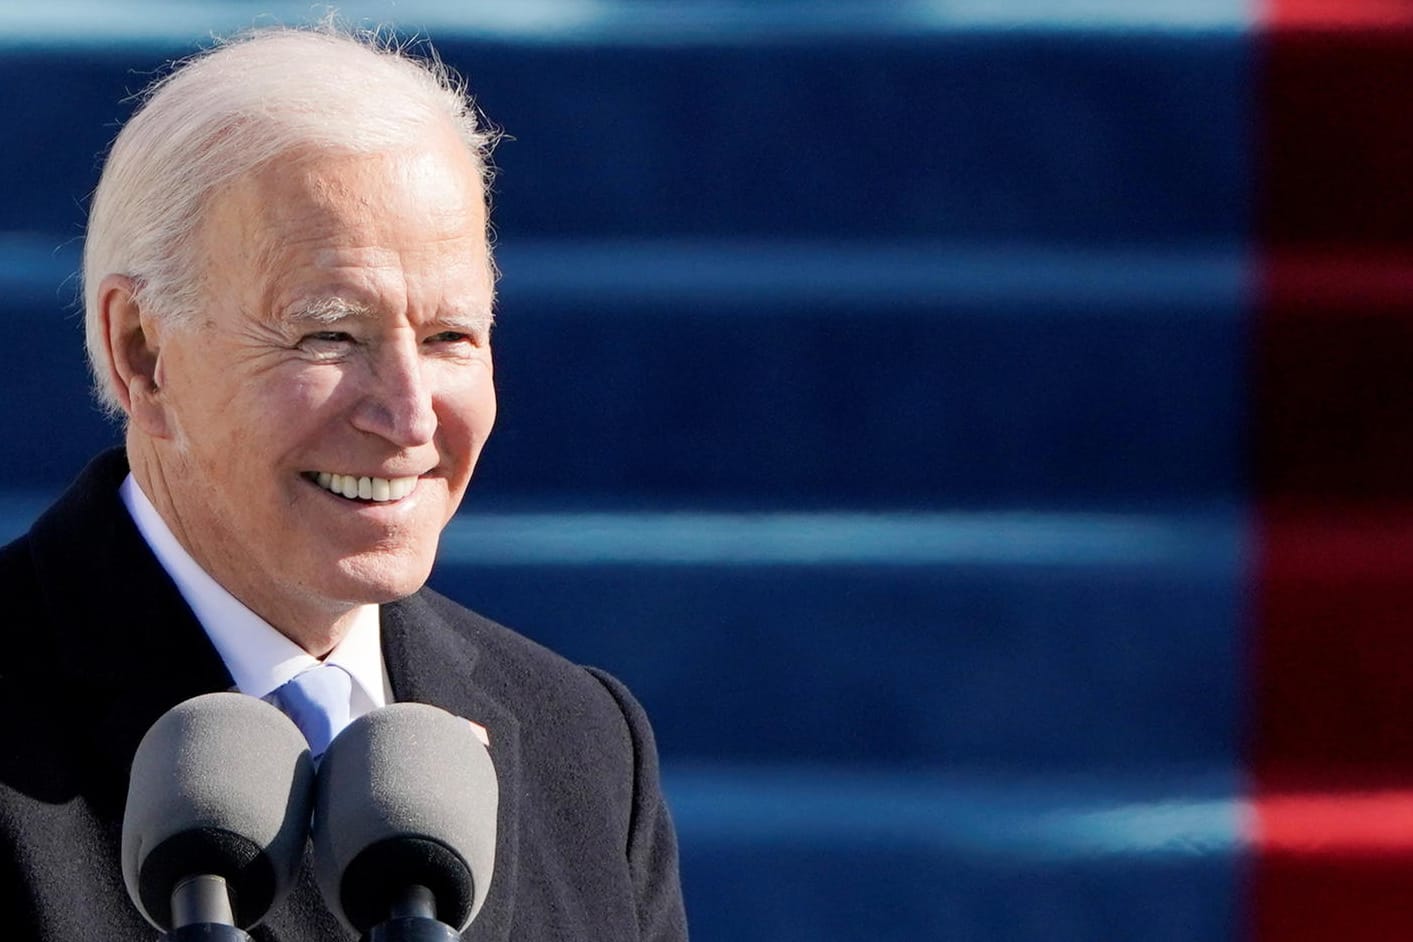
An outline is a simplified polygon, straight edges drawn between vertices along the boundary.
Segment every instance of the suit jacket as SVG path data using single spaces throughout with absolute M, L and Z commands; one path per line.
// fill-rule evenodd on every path
M 131 759 L 144 732 L 163 712 L 190 696 L 232 688 L 232 679 L 194 616 L 139 534 L 116 491 L 128 468 L 121 451 L 100 456 L 23 537 L 0 550 L 0 597 L 5 599 L 0 665 L 0 928 L 6 938 L 69 941 L 155 939 L 156 934 L 127 899 L 119 864 L 121 826 Z M 382 649 L 396 700 L 432 703 L 487 727 L 500 788 L 495 872 L 483 910 L 464 936 L 468 940 L 668 941 L 686 939 L 674 833 L 660 790 L 654 740 L 644 713 L 621 684 L 602 673 L 579 667 L 427 589 L 382 608 Z M 251 934 L 261 942 L 351 939 L 326 910 L 306 866 L 295 889 Z

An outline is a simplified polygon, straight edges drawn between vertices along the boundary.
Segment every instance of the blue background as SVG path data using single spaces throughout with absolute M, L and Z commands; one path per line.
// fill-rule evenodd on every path
M 432 580 L 439 589 L 579 660 L 625 678 L 653 715 L 680 839 L 689 914 L 696 940 L 1217 940 L 1239 935 L 1246 531 L 1244 465 L 1252 32 L 1238 3 L 582 2 L 347 4 L 343 14 L 427 34 L 504 130 L 494 204 L 502 279 L 496 338 L 500 422 Z M 74 280 L 86 204 L 104 150 L 138 91 L 165 61 L 251 22 L 301 22 L 306 7 L 230 3 L 18 4 L 0 11 L 0 180 L 0 311 L 8 325 L 0 389 L 0 524 L 13 534 L 114 434 L 89 405 Z

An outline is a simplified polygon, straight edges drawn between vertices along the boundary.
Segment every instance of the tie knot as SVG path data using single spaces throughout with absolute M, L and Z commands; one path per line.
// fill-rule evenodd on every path
M 308 740 L 314 759 L 322 756 L 331 741 L 350 722 L 352 686 L 352 679 L 346 670 L 336 665 L 323 664 L 300 673 L 264 698 L 287 714 Z

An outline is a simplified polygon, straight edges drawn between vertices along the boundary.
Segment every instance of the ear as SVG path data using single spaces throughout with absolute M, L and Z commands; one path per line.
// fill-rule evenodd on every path
M 107 384 L 129 417 L 130 423 L 154 438 L 168 437 L 168 422 L 161 396 L 160 327 L 155 318 L 142 310 L 137 298 L 135 281 L 129 276 L 110 274 L 100 282 L 97 303 L 106 353 Z

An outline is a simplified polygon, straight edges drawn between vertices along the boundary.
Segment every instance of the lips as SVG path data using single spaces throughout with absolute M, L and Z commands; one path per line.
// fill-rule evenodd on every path
M 415 488 L 419 480 L 417 476 L 389 478 L 336 473 L 324 471 L 316 472 L 305 472 L 305 477 L 330 492 L 348 499 L 378 502 L 396 501 L 408 496 Z

